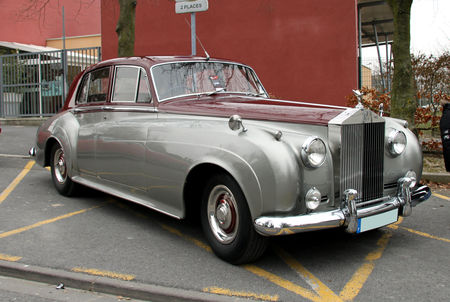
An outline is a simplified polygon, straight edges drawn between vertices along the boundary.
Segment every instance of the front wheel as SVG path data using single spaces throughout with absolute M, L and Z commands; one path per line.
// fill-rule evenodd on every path
M 76 185 L 70 178 L 68 175 L 68 169 L 66 161 L 65 154 L 63 148 L 58 144 L 52 145 L 51 156 L 50 160 L 52 180 L 55 187 L 59 193 L 65 196 L 70 196 L 75 193 Z
M 218 174 L 211 178 L 206 187 L 203 195 L 201 211 L 201 220 L 203 229 L 206 237 L 212 249 L 217 256 L 224 260 L 234 264 L 239 264 L 254 261 L 262 255 L 267 247 L 267 239 L 256 233 L 254 229 L 249 209 L 245 197 L 236 181 L 230 176 L 226 174 Z

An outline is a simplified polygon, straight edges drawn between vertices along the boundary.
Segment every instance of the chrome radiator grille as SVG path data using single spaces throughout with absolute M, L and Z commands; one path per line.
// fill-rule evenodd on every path
M 340 176 L 340 195 L 342 196 L 344 191 L 348 189 L 355 189 L 359 192 L 358 202 L 362 202 L 382 197 L 383 193 L 384 139 L 384 133 L 385 123 L 369 123 L 342 125 L 341 132 Z

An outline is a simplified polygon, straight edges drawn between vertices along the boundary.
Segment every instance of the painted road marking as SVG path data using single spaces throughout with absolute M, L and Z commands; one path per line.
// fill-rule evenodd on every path
M 310 290 L 304 288 L 298 285 L 279 276 L 269 272 L 265 270 L 254 265 L 247 264 L 242 266 L 245 269 L 252 273 L 265 279 L 285 289 L 312 301 L 321 301 L 320 297 Z
M 58 221 L 64 219 L 72 217 L 76 215 L 84 213 L 94 209 L 102 207 L 107 202 L 105 202 L 101 204 L 93 207 L 81 210 L 66 214 L 50 219 L 38 222 L 34 224 L 6 232 L 0 233 L 0 239 L 3 238 L 21 233 L 38 227 Z
M 108 271 L 93 269 L 78 267 L 77 267 L 70 269 L 74 272 L 85 273 L 91 275 L 106 277 L 128 281 L 134 280 L 136 276 L 134 275 L 128 274 L 124 274 Z
M 16 187 L 28 173 L 31 169 L 35 163 L 36 162 L 32 160 L 28 162 L 24 168 L 19 174 L 8 186 L 0 195 L 0 204 L 3 202 Z
M 174 234 L 184 239 L 193 243 L 197 246 L 211 253 L 212 252 L 211 247 L 207 244 L 201 241 L 190 236 L 186 235 L 182 233 L 178 230 L 174 228 L 168 226 L 164 224 L 160 224 L 161 227 L 166 230 L 173 234 Z
M 302 265 L 293 257 L 285 251 L 277 247 L 276 251 L 277 255 L 292 269 L 297 272 L 297 273 L 303 280 L 309 284 L 311 288 L 315 291 L 320 298 L 325 301 L 340 301 L 341 299 L 330 289 Z
M 355 299 L 373 271 L 375 267 L 375 261 L 381 258 L 383 253 L 387 246 L 392 235 L 392 232 L 385 232 L 377 242 L 377 248 L 365 257 L 365 261 L 358 269 L 344 287 L 338 296 L 322 282 L 305 268 L 294 258 L 280 249 L 276 251 L 279 257 L 294 270 L 309 284 L 314 291 L 312 291 L 254 265 L 243 265 L 241 267 L 252 273 L 269 281 L 285 289 L 312 301 L 350 301 Z M 177 229 L 160 223 L 161 227 L 173 234 L 193 243 L 199 247 L 211 253 L 211 248 L 205 243 L 199 240 L 186 235 L 181 232 Z M 437 237 L 432 235 L 399 226 L 403 222 L 403 218 L 399 217 L 397 222 L 387 227 L 395 230 L 401 228 L 422 236 L 444 241 L 450 241 L 449 239 Z M 243 297 L 244 292 L 235 291 L 228 289 L 213 287 L 209 287 L 202 290 L 204 291 L 219 294 Z M 140 217 L 149 218 L 139 213 L 134 213 Z M 260 295 L 260 300 L 265 300 L 265 295 Z M 271 297 L 279 297 L 277 296 L 268 296 Z
M 356 271 L 348 283 L 344 287 L 339 296 L 342 300 L 346 301 L 353 300 L 357 296 L 370 275 L 375 267 L 375 261 L 381 258 L 383 253 L 386 248 L 390 238 L 392 237 L 392 233 L 386 231 L 382 236 L 377 242 L 378 248 L 374 251 L 368 254 L 365 259 L 365 263 Z
M 399 227 L 399 228 L 405 230 L 414 234 L 428 238 L 450 243 L 450 239 L 445 238 L 436 236 L 423 232 L 419 231 L 404 227 L 400 226 Z
M 423 232 L 419 231 L 409 228 L 401 226 L 400 225 L 403 221 L 403 217 L 399 217 L 399 220 L 395 223 L 386 227 L 396 230 L 400 229 L 405 230 L 414 234 L 428 238 L 450 243 L 450 239 L 436 236 Z
M 440 198 L 443 199 L 450 201 L 450 197 L 445 196 L 437 193 L 433 193 L 432 195 Z
M 8 261 L 13 262 L 15 262 L 21 259 L 22 259 L 22 257 L 16 256 L 14 256 L 3 254 L 0 253 L 0 260 Z
M 226 289 L 215 287 L 209 287 L 203 289 L 203 292 L 206 292 L 210 293 L 223 295 L 235 297 L 240 297 L 249 298 L 266 301 L 276 301 L 280 300 L 278 295 L 272 296 L 270 295 L 258 294 L 250 292 L 242 292 Z

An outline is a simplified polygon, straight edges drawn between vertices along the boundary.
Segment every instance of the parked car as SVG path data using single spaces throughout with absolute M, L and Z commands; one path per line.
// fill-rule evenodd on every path
M 221 258 L 234 264 L 252 261 L 262 255 L 267 245 L 267 237 L 340 227 L 351 233 L 360 233 L 396 222 L 399 216 L 409 216 L 413 206 L 429 197 L 431 191 L 425 186 L 419 186 L 422 170 L 422 155 L 419 143 L 404 121 L 380 116 L 361 107 L 349 108 L 271 99 L 251 67 L 231 61 L 196 57 L 144 57 L 113 59 L 96 64 L 79 75 L 73 83 L 62 111 L 43 123 L 37 133 L 36 147 L 29 151 L 41 166 L 50 166 L 54 186 L 63 195 L 72 195 L 80 184 L 141 204 L 181 220 L 190 214 L 199 215 L 205 235 L 212 249 Z

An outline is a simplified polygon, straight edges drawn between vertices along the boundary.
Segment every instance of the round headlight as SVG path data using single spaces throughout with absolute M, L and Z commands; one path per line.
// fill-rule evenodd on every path
M 305 199 L 306 207 L 311 210 L 315 210 L 320 204 L 321 200 L 321 194 L 319 190 L 314 187 L 310 189 L 309 189 L 305 197 Z
M 389 134 L 388 139 L 388 147 L 389 151 L 393 156 L 397 156 L 401 154 L 405 150 L 407 142 L 406 136 L 404 132 L 399 130 L 394 130 Z
M 301 148 L 301 156 L 303 163 L 307 166 L 311 168 L 316 168 L 321 166 L 325 160 L 326 156 L 326 147 L 324 142 L 320 138 L 316 137 L 309 137 L 304 143 Z

